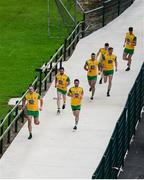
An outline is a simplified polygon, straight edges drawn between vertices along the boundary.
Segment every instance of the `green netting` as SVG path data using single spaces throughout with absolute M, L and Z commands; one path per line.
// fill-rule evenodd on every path
M 65 35 L 70 33 L 77 23 L 77 21 L 82 19 L 82 15 L 78 9 L 76 5 L 76 0 L 48 0 L 48 33 L 49 37 L 61 37 L 65 36 Z

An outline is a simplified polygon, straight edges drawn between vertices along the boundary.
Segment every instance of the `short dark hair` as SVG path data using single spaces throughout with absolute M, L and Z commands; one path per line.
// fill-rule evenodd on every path
M 109 46 L 109 43 L 105 43 L 105 46 Z
M 108 50 L 113 50 L 113 47 L 109 47 Z
M 33 86 L 32 84 L 29 84 L 28 88 L 30 87 L 34 87 Z
M 133 27 L 129 27 L 129 31 L 132 32 L 133 31 Z
M 79 79 L 75 79 L 74 82 L 75 84 L 75 82 L 79 82 Z
M 59 70 L 64 70 L 64 67 L 60 67 Z
M 90 54 L 93 55 L 95 55 L 95 53 Z
M 28 89 L 33 88 L 34 89 L 33 85 L 31 83 L 28 88 Z

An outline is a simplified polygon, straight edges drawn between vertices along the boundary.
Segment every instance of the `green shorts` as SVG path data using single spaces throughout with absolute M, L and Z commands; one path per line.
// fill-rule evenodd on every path
M 39 116 L 39 111 L 33 111 L 27 110 L 27 115 L 29 116 L 33 116 L 34 118 L 38 118 Z
M 96 81 L 97 80 L 97 76 L 87 76 L 88 81 Z
M 132 55 L 134 54 L 134 49 L 129 49 L 125 48 L 124 51 L 124 53 Z
M 112 76 L 114 74 L 114 70 L 109 70 L 107 71 L 103 71 L 104 76 Z
M 72 111 L 81 110 L 81 105 L 75 106 L 71 105 Z
M 59 92 L 64 95 L 66 95 L 67 91 L 62 90 L 57 88 L 57 92 Z

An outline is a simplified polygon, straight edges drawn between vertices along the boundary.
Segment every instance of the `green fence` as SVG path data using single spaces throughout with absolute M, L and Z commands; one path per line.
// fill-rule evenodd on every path
M 142 67 L 132 88 L 128 96 L 128 98 L 124 109 L 118 121 L 117 122 L 113 133 L 107 148 L 104 154 L 100 163 L 97 168 L 92 177 L 92 179 L 116 179 L 122 165 L 123 166 L 124 164 L 124 159 L 127 151 L 128 151 L 131 139 L 132 139 L 133 135 L 135 135 L 136 127 L 137 124 L 140 119 L 141 112 L 142 108 L 144 105 L 144 62 L 142 66 Z
M 68 60 L 68 59 L 72 54 L 75 48 L 77 43 L 79 42 L 80 38 L 84 37 L 84 22 L 79 22 L 76 26 L 72 32 L 61 46 L 51 58 L 51 59 L 46 62 L 41 68 L 37 68 L 36 70 L 39 74 L 36 77 L 32 84 L 34 86 L 35 92 L 36 90 L 39 94 L 44 95 L 47 91 L 50 86 L 52 81 L 54 77 L 57 73 L 57 71 L 62 65 L 64 61 Z M 22 95 L 22 96 L 18 102 L 16 102 L 16 105 L 9 112 L 4 119 L 1 120 L 0 127 L 0 156 L 2 156 L 2 155 L 17 133 L 25 122 L 24 119 L 24 112 L 21 108 L 21 105 L 24 98 L 28 90 Z

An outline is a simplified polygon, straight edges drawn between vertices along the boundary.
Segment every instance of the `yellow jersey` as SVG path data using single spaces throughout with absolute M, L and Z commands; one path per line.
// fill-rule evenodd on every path
M 114 70 L 114 64 L 117 58 L 113 53 L 112 55 L 106 54 L 107 55 L 103 56 L 103 61 L 102 62 L 103 66 L 103 70 L 105 71 Z
M 38 93 L 34 92 L 32 94 L 28 93 L 26 94 L 25 98 L 27 101 L 27 107 L 26 105 L 27 110 L 32 111 L 38 111 L 39 110 L 38 105 L 38 100 L 40 99 L 40 95 Z
M 77 106 L 81 105 L 82 97 L 82 96 L 84 92 L 82 87 L 74 87 L 70 88 L 68 93 L 71 95 L 72 95 L 71 100 L 71 105 L 73 106 Z
M 93 60 L 91 59 L 86 62 L 86 63 L 88 67 L 88 71 L 87 76 L 97 76 L 98 74 L 98 61 L 97 60 Z
M 104 48 L 100 48 L 100 55 L 99 62 L 103 61 L 102 60 L 102 56 L 107 54 L 108 52 L 108 50 Z
M 61 90 L 67 91 L 67 83 L 71 81 L 70 80 L 69 77 L 65 74 L 61 75 L 59 72 L 56 76 L 57 84 L 57 88 Z
M 129 49 L 134 50 L 135 46 L 135 44 L 137 40 L 136 36 L 134 34 L 130 34 L 129 32 L 127 33 L 126 34 L 126 38 L 125 36 L 126 41 L 125 48 Z

